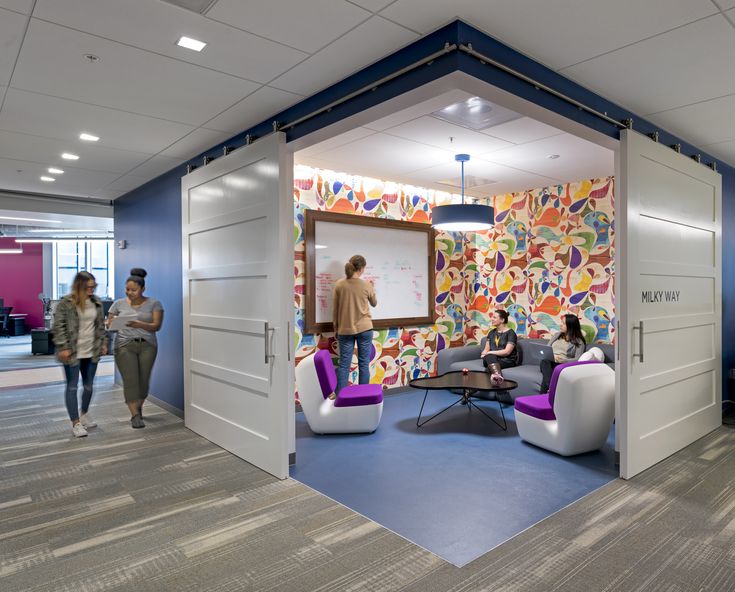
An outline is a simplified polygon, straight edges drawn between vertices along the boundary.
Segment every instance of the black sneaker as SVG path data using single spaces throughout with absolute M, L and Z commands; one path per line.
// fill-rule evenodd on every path
M 145 427 L 145 423 L 144 423 L 140 414 L 137 414 L 131 418 L 131 424 L 133 428 L 143 428 Z

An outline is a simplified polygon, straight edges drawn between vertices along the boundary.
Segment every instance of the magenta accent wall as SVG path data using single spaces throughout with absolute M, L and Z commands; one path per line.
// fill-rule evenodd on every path
M 43 307 L 41 302 L 38 298 L 38 294 L 43 291 L 43 244 L 23 244 L 23 254 L 0 254 L 0 296 L 4 301 L 4 306 L 13 306 L 12 314 L 23 313 L 28 314 L 26 321 L 27 330 L 37 327 L 43 327 Z M 14 238 L 0 238 L 0 248 L 17 248 Z

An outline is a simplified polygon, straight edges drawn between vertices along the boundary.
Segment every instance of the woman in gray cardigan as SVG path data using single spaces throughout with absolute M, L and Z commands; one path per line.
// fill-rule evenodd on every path
M 100 356 L 107 355 L 107 345 L 102 304 L 94 294 L 97 285 L 94 276 L 86 271 L 81 271 L 74 277 L 71 293 L 63 298 L 56 306 L 52 331 L 58 360 L 63 363 L 66 381 L 65 400 L 67 409 L 72 425 L 72 432 L 75 437 L 84 437 L 88 435 L 87 429 L 97 426 L 88 412 L 93 392 L 93 382 Z M 78 382 L 81 374 L 83 385 L 83 392 L 80 417 L 77 394 Z
M 577 360 L 584 353 L 586 345 L 577 316 L 570 314 L 566 314 L 561 317 L 560 330 L 551 337 L 549 344 L 552 348 L 554 356 L 554 360 L 543 359 L 540 363 L 540 367 L 543 377 L 541 387 L 541 393 L 548 392 L 553 371 L 555 367 L 563 363 Z

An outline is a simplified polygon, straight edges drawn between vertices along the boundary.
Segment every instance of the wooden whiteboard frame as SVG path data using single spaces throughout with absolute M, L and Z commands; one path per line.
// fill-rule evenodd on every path
M 426 315 L 419 317 L 394 318 L 373 320 L 374 329 L 435 324 L 436 319 L 435 298 L 435 232 L 429 224 L 417 223 L 347 214 L 340 214 L 315 210 L 305 210 L 305 306 L 306 312 L 305 333 L 333 332 L 333 322 L 316 323 L 315 242 L 315 226 L 320 221 L 326 222 L 383 228 L 425 233 L 427 242 L 427 259 L 429 291 Z M 364 255 L 369 261 L 370 252 L 365 250 Z

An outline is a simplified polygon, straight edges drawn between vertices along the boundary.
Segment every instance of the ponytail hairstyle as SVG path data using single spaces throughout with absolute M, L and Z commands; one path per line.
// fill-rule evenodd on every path
M 565 340 L 577 344 L 585 344 L 586 342 L 583 335 L 578 317 L 573 314 L 565 314 L 564 319 L 566 327 Z
M 77 307 L 81 307 L 86 298 L 86 292 L 88 281 L 96 281 L 94 276 L 87 271 L 79 271 L 74 278 L 70 294 L 73 301 Z
M 502 320 L 503 324 L 507 324 L 509 317 L 509 315 L 507 311 L 503 309 L 497 309 L 494 311 Z
M 127 278 L 126 283 L 132 281 L 140 286 L 141 290 L 145 288 L 145 278 L 147 274 L 146 270 L 141 268 L 132 268 L 130 271 L 130 276 Z
M 345 273 L 347 280 L 353 277 L 355 273 L 360 271 L 366 267 L 366 261 L 364 257 L 360 255 L 353 255 L 345 265 Z

